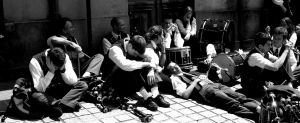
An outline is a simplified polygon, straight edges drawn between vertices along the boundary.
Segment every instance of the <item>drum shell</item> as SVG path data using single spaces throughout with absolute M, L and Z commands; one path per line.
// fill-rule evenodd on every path
M 166 51 L 166 59 L 167 63 L 172 62 L 173 62 L 177 63 L 180 67 L 185 68 L 191 68 L 192 66 L 191 54 L 191 50 L 189 46 L 184 46 L 186 47 L 178 48 L 167 48 Z
M 227 70 L 222 70 L 221 75 L 222 73 L 222 79 L 225 85 L 230 82 L 235 81 L 235 79 L 239 77 L 241 72 L 244 60 L 244 59 L 239 53 L 235 52 L 231 52 L 226 54 L 224 53 L 218 54 L 217 56 L 213 58 L 212 63 L 215 63 L 221 67 L 222 68 Z

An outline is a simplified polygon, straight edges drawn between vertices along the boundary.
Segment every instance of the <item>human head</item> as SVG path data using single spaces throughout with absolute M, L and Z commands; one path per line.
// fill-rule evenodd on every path
M 276 27 L 274 31 L 273 38 L 272 46 L 273 45 L 275 47 L 281 47 L 283 43 L 284 44 L 285 44 L 287 39 L 288 33 L 287 29 L 283 27 Z
M 286 28 L 288 32 L 288 34 L 290 34 L 295 31 L 295 27 L 292 21 L 289 17 L 283 17 L 285 18 L 281 19 L 281 26 Z
M 186 20 L 191 20 L 191 19 L 193 15 L 193 10 L 191 6 L 186 6 L 183 10 L 183 19 Z
M 255 45 L 258 49 L 264 53 L 270 52 L 269 51 L 272 45 L 271 37 L 267 34 L 262 32 L 260 32 L 256 34 L 255 37 Z
M 175 62 L 171 62 L 167 65 L 166 69 L 167 71 L 166 72 L 170 75 L 175 75 L 182 74 L 183 73 L 181 69 L 178 65 L 179 64 L 173 63 Z
M 146 37 L 148 41 L 152 40 L 157 44 L 161 43 L 162 42 L 164 37 L 163 36 L 163 30 L 161 26 L 159 25 L 155 25 L 149 28 L 147 34 L 146 32 Z
M 65 52 L 60 48 L 56 47 L 53 48 L 48 51 L 48 55 L 47 56 L 53 64 L 54 65 L 56 66 L 54 67 L 60 68 L 65 64 L 66 56 Z
M 70 36 L 72 36 L 74 32 L 74 27 L 71 20 L 68 18 L 61 18 L 58 20 L 58 24 L 57 26 L 58 30 L 57 30 L 59 35 Z
M 168 14 L 167 14 L 165 15 L 164 16 L 163 23 L 163 27 L 164 29 L 168 29 L 171 25 L 173 23 L 173 19 L 172 15 Z
M 118 34 L 122 32 L 125 32 L 126 25 L 123 19 L 122 19 L 118 17 L 113 17 L 115 18 L 112 18 L 111 22 L 111 26 L 113 30 L 113 32 Z
M 127 52 L 128 52 L 130 56 L 135 56 L 133 57 L 142 56 L 145 52 L 145 51 L 147 44 L 145 40 L 142 36 L 139 35 L 135 35 L 129 40 L 128 45 L 126 48 L 127 48 Z

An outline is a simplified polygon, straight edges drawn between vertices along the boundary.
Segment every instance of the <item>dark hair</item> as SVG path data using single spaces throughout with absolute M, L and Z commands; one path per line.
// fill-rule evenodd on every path
M 118 17 L 114 17 L 112 18 L 110 23 L 112 27 L 119 24 L 119 22 L 120 18 Z
M 276 27 L 274 30 L 274 34 L 272 35 L 282 35 L 284 39 L 287 39 L 288 37 L 288 32 L 286 28 L 284 27 Z
M 185 6 L 186 7 L 182 8 L 181 13 L 180 17 L 181 15 L 180 19 L 182 20 L 185 18 L 183 18 L 186 13 L 191 12 L 192 12 L 192 16 L 190 20 L 191 23 L 192 21 L 195 16 L 193 15 L 195 15 L 192 7 L 190 6 Z M 183 21 L 184 25 L 185 24 L 187 23 Z
M 164 20 L 168 19 L 172 19 L 173 22 L 174 16 L 172 14 L 168 13 L 166 14 L 164 14 L 163 19 Z
M 161 35 L 163 31 L 163 30 L 162 26 L 158 25 L 155 25 L 149 28 L 147 34 L 146 32 L 145 36 L 147 40 L 148 43 L 149 41 L 154 39 Z
M 139 35 L 134 35 L 133 38 L 130 39 L 129 42 L 132 46 L 132 48 L 138 52 L 138 53 L 143 54 L 145 53 L 145 51 L 147 44 L 144 38 L 145 37 L 143 37 Z
M 289 17 L 284 17 L 284 18 L 280 20 L 287 25 L 286 26 L 285 28 L 286 28 L 288 32 L 288 36 L 290 37 L 291 36 L 294 31 L 295 33 L 295 27 L 292 21 Z
M 271 37 L 267 34 L 263 32 L 258 32 L 255 36 L 255 46 L 264 45 L 266 44 L 266 42 L 271 40 Z
M 58 35 L 63 34 L 63 30 L 67 21 L 73 22 L 71 20 L 71 19 L 64 17 L 60 18 L 57 22 L 56 29 L 57 27 L 57 33 Z
M 48 51 L 48 56 L 55 66 L 60 67 L 64 65 L 65 63 L 66 55 L 64 51 L 60 48 L 59 47 L 55 47 L 51 49 Z

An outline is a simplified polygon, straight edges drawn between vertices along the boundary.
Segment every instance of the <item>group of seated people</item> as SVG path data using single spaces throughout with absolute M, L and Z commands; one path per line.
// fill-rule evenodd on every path
M 261 109 L 259 101 L 253 99 L 248 97 L 263 96 L 266 91 L 266 87 L 270 86 L 269 80 L 275 85 L 286 81 L 287 85 L 295 88 L 298 84 L 299 67 L 296 67 L 297 63 L 292 48 L 296 43 L 288 40 L 288 31 L 286 27 L 281 26 L 276 28 L 271 38 L 270 34 L 263 32 L 257 34 L 255 40 L 255 48 L 249 52 L 244 62 L 244 68 L 241 84 L 246 93 L 243 94 L 235 91 L 221 83 L 222 77 L 221 72 L 222 68 L 216 64 L 211 63 L 212 57 L 217 54 L 212 51 L 213 56 L 209 55 L 207 61 L 209 65 L 205 74 L 192 78 L 187 77 L 178 65 L 174 62 L 166 63 L 166 48 L 185 46 L 196 33 L 196 22 L 193 16 L 191 7 L 187 7 L 182 19 L 178 19 L 174 22 L 170 16 L 165 17 L 163 26 L 157 25 L 151 26 L 144 36 L 136 35 L 131 37 L 124 32 L 125 22 L 120 18 L 114 18 L 111 20 L 112 32 L 108 33 L 102 40 L 103 54 L 97 54 L 91 57 L 85 54 L 73 34 L 74 28 L 71 20 L 63 17 L 58 24 L 59 29 L 57 34 L 48 38 L 47 43 L 49 48 L 33 57 L 28 65 L 32 76 L 34 88 L 32 99 L 37 109 L 45 109 L 45 114 L 53 119 L 57 119 L 61 116 L 63 112 L 77 111 L 81 108 L 78 102 L 88 87 L 87 83 L 78 79 L 79 78 L 102 74 L 102 79 L 111 84 L 117 94 L 124 97 L 139 93 L 143 99 L 141 104 L 148 109 L 152 111 L 157 111 L 158 107 L 170 107 L 170 103 L 160 94 L 160 90 L 173 90 L 176 95 L 186 99 L 190 98 L 203 101 L 203 102 L 226 110 L 237 115 L 250 118 L 257 117 Z M 273 49 L 277 51 L 279 47 L 279 52 L 270 53 Z

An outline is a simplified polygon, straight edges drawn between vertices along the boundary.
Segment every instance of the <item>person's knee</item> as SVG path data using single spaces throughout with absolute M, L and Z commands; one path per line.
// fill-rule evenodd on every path
M 45 94 L 37 92 L 35 93 L 34 93 L 31 95 L 32 99 L 36 102 L 45 104 L 49 104 L 49 101 Z
M 95 57 L 95 59 L 103 60 L 104 58 L 105 57 L 101 54 L 96 54 Z

